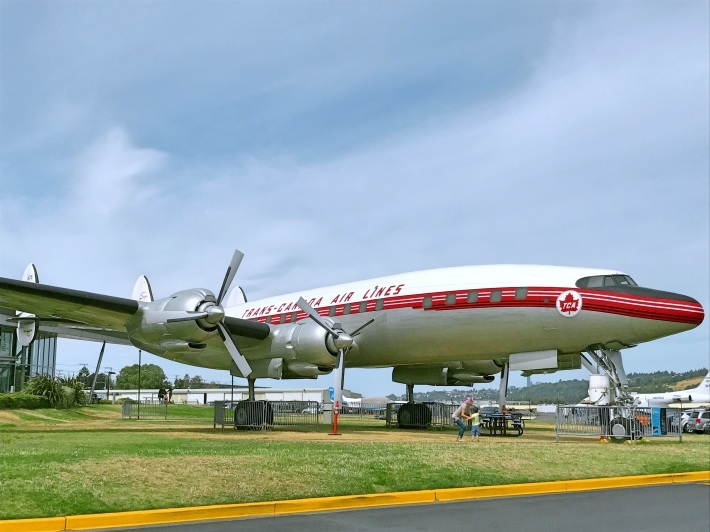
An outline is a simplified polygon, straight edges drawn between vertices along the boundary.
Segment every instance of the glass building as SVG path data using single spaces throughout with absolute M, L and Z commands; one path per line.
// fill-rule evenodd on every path
M 25 348 L 17 342 L 15 327 L 0 326 L 0 392 L 21 391 L 28 379 L 41 374 L 55 376 L 57 339 L 56 335 L 39 331 L 35 340 L 29 347 Z

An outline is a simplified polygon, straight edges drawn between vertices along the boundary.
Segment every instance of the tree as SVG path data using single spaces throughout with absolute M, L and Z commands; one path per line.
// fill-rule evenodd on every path
M 169 387 L 170 385 L 163 370 L 160 366 L 153 364 L 146 364 L 140 366 L 141 380 L 140 384 L 141 388 L 154 388 Z M 122 389 L 134 389 L 138 388 L 138 363 L 134 365 L 123 367 L 118 374 L 116 378 L 116 387 Z
M 76 376 L 76 380 L 82 383 L 82 385 L 86 388 L 91 386 L 91 375 L 87 367 L 83 366 Z

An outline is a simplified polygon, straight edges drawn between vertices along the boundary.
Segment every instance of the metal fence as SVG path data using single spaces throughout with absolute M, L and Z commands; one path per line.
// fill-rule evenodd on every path
M 215 401 L 213 427 L 234 427 L 238 429 L 263 430 L 273 427 L 300 426 L 319 426 L 323 412 L 322 407 L 318 402 L 312 401 L 247 401 L 234 402 Z
M 162 418 L 167 419 L 168 409 L 169 405 L 161 401 L 157 401 L 145 400 L 140 403 L 136 401 L 129 400 L 122 402 L 122 418 L 134 418 L 138 419 L 143 418 Z
M 433 402 L 428 402 L 424 403 L 390 403 L 386 405 L 384 416 L 387 428 L 411 428 L 415 429 L 430 428 L 444 429 L 442 428 L 452 425 L 452 414 L 458 408 L 458 404 L 437 403 Z
M 678 436 L 682 442 L 682 432 L 680 428 L 680 409 L 660 408 L 643 408 L 620 406 L 592 406 L 558 405 L 556 412 L 555 427 L 557 441 L 563 436 L 589 436 L 607 439 L 618 442 L 637 440 L 645 437 L 660 436 Z

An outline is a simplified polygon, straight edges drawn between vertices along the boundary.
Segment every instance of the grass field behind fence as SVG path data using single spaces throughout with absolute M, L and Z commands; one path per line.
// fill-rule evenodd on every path
M 633 445 L 601 444 L 596 439 L 577 439 L 555 444 L 554 425 L 528 422 L 525 435 L 519 438 L 484 438 L 478 443 L 455 443 L 455 431 L 405 431 L 386 429 L 382 421 L 371 419 L 343 419 L 340 436 L 329 436 L 327 426 L 309 430 L 241 431 L 212 429 L 211 407 L 186 407 L 183 419 L 122 420 L 119 406 L 98 405 L 77 410 L 0 411 L 0 519 L 50 516 L 384 492 L 705 470 L 710 469 L 710 436 L 685 435 L 682 444 L 675 438 L 649 439 Z

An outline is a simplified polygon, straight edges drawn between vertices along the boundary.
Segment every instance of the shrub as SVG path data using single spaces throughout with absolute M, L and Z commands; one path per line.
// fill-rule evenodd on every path
M 87 405 L 87 397 L 85 392 L 83 383 L 75 378 L 60 378 L 57 380 L 64 386 L 71 390 L 67 392 L 69 395 L 69 407 L 76 405 L 79 406 Z
M 57 408 L 69 408 L 75 405 L 82 405 L 86 404 L 86 396 L 82 385 L 77 379 L 71 378 L 56 378 L 45 375 L 38 375 L 27 382 L 23 392 L 27 394 L 39 396 L 46 398 L 50 406 Z
M 47 375 L 39 375 L 29 380 L 25 386 L 23 393 L 45 397 L 53 407 L 60 404 L 62 393 L 60 389 L 60 384 L 59 380 Z
M 0 394 L 0 409 L 13 409 L 17 408 L 26 409 L 31 409 L 46 408 L 50 407 L 49 401 L 45 397 L 29 394 L 23 391 L 14 393 Z

